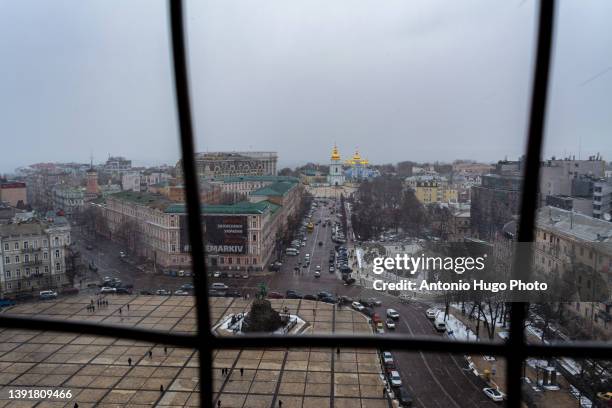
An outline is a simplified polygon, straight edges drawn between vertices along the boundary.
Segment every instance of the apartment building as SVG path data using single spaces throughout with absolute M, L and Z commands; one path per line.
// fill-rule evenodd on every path
M 47 221 L 37 220 L 22 223 L 0 224 L 0 253 L 2 261 L 0 265 L 0 297 L 10 297 L 22 292 L 35 292 L 41 290 L 57 288 L 70 284 L 66 272 L 66 257 L 70 240 L 70 227 L 63 217 Z

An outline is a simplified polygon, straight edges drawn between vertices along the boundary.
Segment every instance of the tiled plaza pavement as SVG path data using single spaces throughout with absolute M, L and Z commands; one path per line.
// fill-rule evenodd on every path
M 30 330 L 0 329 L 0 407 L 73 407 L 76 401 L 79 407 L 178 407 L 199 405 L 198 354 L 193 350 L 126 340 Z M 330 349 L 301 348 L 297 349 L 265 349 L 219 350 L 214 352 L 213 395 L 215 403 L 221 400 L 221 407 L 277 407 L 282 400 L 282 408 L 301 407 L 323 407 L 378 408 L 389 407 L 387 400 L 382 398 L 383 385 L 376 350 Z M 174 332 L 195 332 L 194 300 L 190 297 L 139 296 L 135 297 L 108 297 L 110 305 L 90 312 L 85 309 L 91 298 L 80 296 L 55 301 L 26 304 L 11 308 L 7 313 L 69 320 L 121 324 Z M 286 307 L 309 323 L 303 333 L 369 333 L 370 329 L 364 316 L 347 308 L 336 310 L 329 304 L 301 300 L 272 300 L 273 307 L 278 310 Z M 19 400 L 9 399 L 9 391 L 18 389 L 72 390 L 73 399 Z M 211 298 L 212 321 L 229 314 L 247 310 L 250 302 L 242 299 Z M 223 376 L 221 368 L 230 368 L 229 375 Z

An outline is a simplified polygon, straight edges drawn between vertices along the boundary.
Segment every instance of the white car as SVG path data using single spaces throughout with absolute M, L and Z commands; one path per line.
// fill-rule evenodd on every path
M 395 320 L 399 319 L 400 316 L 398 312 L 394 309 L 387 309 L 386 313 L 387 317 Z
M 162 296 L 167 296 L 171 295 L 171 292 L 168 290 L 164 289 L 160 289 L 156 291 L 156 294 Z
M 320 272 L 321 270 L 321 266 L 319 265 L 317 265 L 315 269 L 316 271 Z
M 394 364 L 394 360 L 391 353 L 387 351 L 382 353 L 383 362 L 385 365 Z
M 496 402 L 501 402 L 505 399 L 505 394 L 494 388 L 483 388 L 483 392 L 492 400 Z
M 386 325 L 388 329 L 395 329 L 396 327 L 395 321 L 391 319 L 387 319 L 386 321 Z
M 179 296 L 188 296 L 189 294 L 190 293 L 184 290 L 180 289 L 174 292 L 174 295 Z
M 314 276 L 316 278 L 320 278 L 321 275 L 319 271 L 315 271 Z
M 434 308 L 429 308 L 431 309 L 427 309 L 425 313 L 427 318 L 430 319 L 435 319 L 438 313 L 438 310 Z
M 112 287 L 103 287 L 100 289 L 100 293 L 116 293 L 116 288 Z
M 351 306 L 352 306 L 352 308 L 358 311 L 361 311 L 365 309 L 365 308 L 361 303 L 357 302 L 353 302 Z
M 213 273 L 213 277 L 215 278 L 219 278 L 221 274 L 221 272 L 220 271 L 216 271 Z
M 399 372 L 394 370 L 393 372 L 392 370 L 389 376 L 389 381 L 392 387 L 401 387 L 402 383 L 401 378 L 399 374 Z

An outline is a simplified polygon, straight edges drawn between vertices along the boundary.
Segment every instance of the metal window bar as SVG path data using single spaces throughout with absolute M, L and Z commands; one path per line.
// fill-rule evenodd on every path
M 321 347 L 382 348 L 411 351 L 455 353 L 484 353 L 507 358 L 508 398 L 507 405 L 513 408 L 521 406 L 521 368 L 525 359 L 531 356 L 548 357 L 561 356 L 612 359 L 612 346 L 605 343 L 583 341 L 545 345 L 525 343 L 523 329 L 526 312 L 526 304 L 515 304 L 511 311 L 510 340 L 506 343 L 500 344 L 454 341 L 421 336 L 407 337 L 401 335 L 373 336 L 354 336 L 336 335 L 298 336 L 254 335 L 220 338 L 211 334 L 205 259 L 201 223 L 201 213 L 194 159 L 194 145 L 188 86 L 187 64 L 183 22 L 183 0 L 168 0 L 169 4 L 175 86 L 186 191 L 186 199 L 189 221 L 189 238 L 191 244 L 194 270 L 202 272 L 194 274 L 198 331 L 196 335 L 174 334 L 153 330 L 39 318 L 26 318 L 7 315 L 0 315 L 0 327 L 66 332 L 137 340 L 198 349 L 200 358 L 200 389 L 202 406 L 212 408 L 212 351 L 217 349 L 276 347 Z M 518 239 L 522 242 L 532 242 L 545 118 L 554 22 L 554 0 L 540 0 L 536 57 L 532 93 L 525 175 L 522 190 L 521 213 Z M 513 270 L 523 278 L 528 278 L 530 266 L 528 262 L 531 249 L 526 253 L 516 253 Z

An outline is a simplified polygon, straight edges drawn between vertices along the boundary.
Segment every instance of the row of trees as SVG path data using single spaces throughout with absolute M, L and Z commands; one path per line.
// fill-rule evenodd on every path
M 352 223 L 354 231 L 358 234 L 361 239 L 366 240 L 377 236 L 385 230 L 393 230 L 398 231 L 399 228 L 416 236 L 420 236 L 427 225 L 427 214 L 425 208 L 417 199 L 413 191 L 405 189 L 401 178 L 396 177 L 382 176 L 369 181 L 363 181 L 353 196 L 353 202 Z

